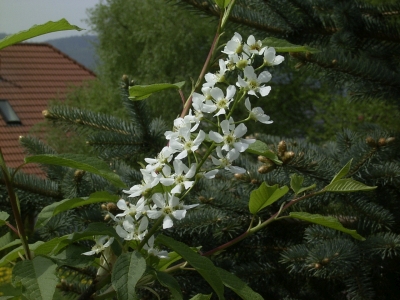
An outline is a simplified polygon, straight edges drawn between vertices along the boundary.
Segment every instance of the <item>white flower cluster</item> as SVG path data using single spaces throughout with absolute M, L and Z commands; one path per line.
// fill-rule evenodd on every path
M 173 130 L 164 133 L 169 146 L 164 147 L 156 158 L 146 158 L 146 167 L 142 170 L 143 182 L 123 191 L 134 201 L 130 203 L 122 199 L 118 201 L 117 206 L 122 212 L 112 217 L 116 223 L 116 232 L 122 239 L 141 241 L 148 232 L 149 221 L 162 219 L 162 225 L 164 229 L 171 228 L 176 220 L 180 220 L 184 218 L 188 210 L 199 204 L 185 205 L 181 199 L 193 186 L 198 174 L 202 174 L 207 178 L 214 178 L 220 169 L 225 169 L 234 173 L 245 173 L 245 169 L 231 165 L 255 140 L 244 138 L 248 128 L 242 123 L 251 119 L 267 124 L 273 123 L 260 107 L 252 108 L 250 103 L 249 96 L 266 96 L 270 91 L 271 87 L 265 85 L 271 78 L 271 74 L 267 71 L 263 71 L 258 74 L 252 65 L 256 56 L 263 56 L 263 63 L 258 69 L 279 64 L 285 59 L 281 56 L 276 56 L 274 48 L 262 47 L 262 43 L 251 36 L 247 39 L 247 43 L 243 43 L 240 35 L 236 33 L 221 52 L 227 55 L 227 60 L 219 59 L 219 72 L 205 74 L 205 82 L 200 93 L 192 93 L 192 106 L 187 115 L 174 120 Z M 232 109 L 242 101 L 250 114 L 247 119 L 236 123 L 231 116 Z M 204 142 L 208 144 L 207 156 L 211 153 L 211 161 L 207 169 L 203 167 L 207 157 L 200 158 L 197 151 Z M 153 248 L 154 238 L 151 238 L 144 248 L 154 255 L 162 257 L 165 253 Z M 227 77 L 234 72 L 238 73 L 237 82 L 233 85 L 228 85 L 225 92 L 221 88 L 226 82 Z M 207 135 L 201 128 L 202 121 L 216 125 L 216 131 L 210 130 Z

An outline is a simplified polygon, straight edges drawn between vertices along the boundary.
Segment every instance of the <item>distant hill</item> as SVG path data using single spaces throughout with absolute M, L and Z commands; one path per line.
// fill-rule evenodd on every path
M 46 41 L 45 42 L 50 44 L 61 51 L 77 61 L 86 67 L 94 71 L 96 69 L 97 59 L 94 46 L 98 40 L 96 36 L 92 35 L 88 35 L 86 36 L 75 36 L 64 38 L 54 39 Z

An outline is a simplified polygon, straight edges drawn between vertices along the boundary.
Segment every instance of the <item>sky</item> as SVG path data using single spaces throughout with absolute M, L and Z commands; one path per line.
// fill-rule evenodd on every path
M 87 17 L 86 9 L 94 7 L 98 3 L 102 2 L 102 0 L 0 0 L 0 33 L 10 34 L 29 29 L 33 25 L 45 23 L 49 21 L 57 21 L 64 18 L 70 23 L 84 29 L 89 29 L 84 21 Z M 28 40 L 31 42 L 42 42 L 47 40 L 79 35 L 89 34 L 88 30 L 77 31 L 75 30 L 51 33 Z

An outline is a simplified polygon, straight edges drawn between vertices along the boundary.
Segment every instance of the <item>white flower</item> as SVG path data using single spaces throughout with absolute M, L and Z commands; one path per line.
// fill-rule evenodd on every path
M 266 47 L 262 49 L 261 48 L 260 54 L 264 53 L 264 64 L 268 66 L 271 66 L 278 65 L 284 61 L 284 57 L 280 55 L 276 56 L 276 52 L 274 48 L 272 47 Z
M 236 68 L 243 70 L 246 66 L 250 65 L 251 63 L 250 57 L 245 53 L 242 53 L 242 55 L 234 54 L 229 56 L 229 60 L 225 61 L 226 64 L 229 69 L 232 70 Z
M 233 100 L 233 98 L 236 92 L 236 90 L 235 86 L 231 85 L 227 87 L 227 93 L 226 97 L 221 89 L 217 87 L 211 89 L 210 93 L 213 98 L 215 102 L 213 105 L 211 101 L 209 101 L 205 102 L 213 107 L 218 111 L 217 112 L 214 116 L 217 116 L 222 114 L 226 114 L 226 109 L 228 109 L 230 104 Z
M 242 123 L 235 128 L 231 131 L 232 125 L 235 126 L 229 121 L 224 119 L 220 124 L 224 136 L 214 131 L 210 131 L 209 134 L 210 139 L 217 143 L 224 143 L 222 150 L 228 151 L 234 148 L 239 152 L 244 152 L 248 148 L 249 144 L 256 142 L 254 139 L 244 139 L 240 138 L 247 132 L 247 127 Z
M 215 176 L 218 172 L 218 170 L 216 169 L 209 171 L 205 173 L 204 172 L 204 177 L 208 179 L 212 179 L 216 177 Z
M 243 52 L 242 51 L 242 36 L 238 33 L 235 32 L 235 33 L 231 40 L 227 42 L 227 43 L 222 52 L 223 53 L 230 55 L 237 53 L 236 54 Z
M 120 199 L 117 203 L 117 207 L 121 210 L 123 210 L 123 212 L 119 214 L 118 214 L 114 217 L 122 217 L 128 215 L 133 216 L 137 219 L 138 219 L 145 208 L 145 201 L 144 197 L 141 197 L 137 203 L 136 205 L 129 203 L 127 204 L 125 200 L 124 199 Z
M 250 35 L 247 40 L 247 42 L 244 46 L 244 52 L 248 53 L 261 54 L 260 51 L 262 46 L 262 42 L 260 40 L 256 41 L 254 36 L 252 35 Z
M 274 122 L 272 121 L 270 121 L 270 117 L 268 115 L 264 114 L 264 112 L 262 108 L 258 107 L 251 109 L 251 104 L 248 97 L 245 101 L 245 106 L 248 110 L 250 113 L 250 118 L 258 121 L 265 124 L 270 124 Z
M 223 168 L 233 173 L 237 173 L 241 174 L 246 172 L 247 171 L 243 168 L 235 166 L 232 166 L 232 162 L 239 157 L 240 153 L 235 149 L 231 149 L 225 157 L 222 153 L 221 147 L 217 147 L 216 150 L 218 158 L 218 159 L 212 156 L 211 156 L 213 163 L 221 168 Z
M 105 250 L 105 248 L 109 247 L 112 243 L 114 241 L 114 237 L 104 236 L 102 236 L 96 239 L 96 243 L 92 248 L 92 250 L 84 253 L 81 254 L 83 255 L 90 255 L 97 254 Z M 104 243 L 107 239 L 107 241 L 104 245 Z
M 148 240 L 146 244 L 143 247 L 143 249 L 147 250 L 150 255 L 156 256 L 160 258 L 168 258 L 168 252 L 164 250 L 160 251 L 159 249 L 155 248 L 154 247 L 154 235 L 152 235 Z
M 197 150 L 203 141 L 205 137 L 205 135 L 204 131 L 200 130 L 197 136 L 194 141 L 191 139 L 190 128 L 186 127 L 185 128 L 181 128 L 179 131 L 179 136 L 182 137 L 178 139 L 174 139 L 170 141 L 170 146 L 174 151 L 175 152 L 180 152 L 176 157 L 176 159 L 181 159 L 185 158 L 189 154 Z
M 174 152 L 170 147 L 166 146 L 165 146 L 157 156 L 156 158 L 147 158 L 143 159 L 149 164 L 146 166 L 146 170 L 152 172 L 152 176 L 155 177 L 158 175 L 154 172 L 157 172 L 161 171 L 161 170 L 164 165 L 172 160 L 172 155 Z
M 167 140 L 169 140 L 180 137 L 179 134 L 179 130 L 182 128 L 190 127 L 190 131 L 191 129 L 191 123 L 189 119 L 180 118 L 180 117 L 174 120 L 174 122 L 173 131 L 166 131 L 164 134 Z
M 122 227 L 119 223 L 116 227 L 116 231 L 118 235 L 126 240 L 142 240 L 146 234 L 147 232 L 148 223 L 148 219 L 145 215 L 141 219 L 137 220 L 133 218 L 129 215 L 126 215 L 122 223 Z M 147 209 L 149 209 L 148 206 Z
M 253 95 L 258 97 L 256 93 L 260 93 L 262 97 L 263 96 L 267 96 L 269 93 L 272 87 L 263 85 L 261 84 L 264 83 L 268 82 L 272 78 L 271 74 L 267 71 L 264 71 L 260 73 L 258 77 L 257 76 L 252 66 L 247 66 L 244 70 L 244 74 L 245 80 L 238 76 L 238 82 L 235 84 L 239 87 L 242 87 L 248 90 L 248 94 Z
M 188 181 L 195 175 L 196 171 L 196 164 L 192 164 L 190 169 L 180 160 L 176 159 L 173 163 L 175 173 L 171 175 L 171 169 L 167 164 L 163 170 L 163 174 L 165 177 L 160 179 L 161 184 L 167 186 L 176 185 L 171 191 L 172 194 L 181 193 L 182 189 L 186 190 L 192 187 L 195 181 Z
M 178 220 L 180 220 L 184 218 L 188 209 L 198 205 L 184 206 L 180 205 L 179 199 L 172 194 L 168 193 L 166 199 L 163 194 L 159 193 L 155 193 L 157 194 L 153 194 L 152 199 L 155 204 L 155 207 L 147 212 L 147 216 L 152 219 L 157 219 L 163 216 L 163 229 L 171 228 L 173 225 L 173 221 L 172 217 Z
M 127 197 L 134 197 L 144 195 L 149 191 L 155 186 L 157 185 L 161 176 L 161 174 L 154 176 L 153 175 L 151 171 L 145 169 L 141 169 L 141 174 L 142 172 L 143 178 L 142 183 L 134 186 L 129 189 L 131 190 L 123 190 L 124 193 L 131 194 Z
M 193 93 L 192 100 L 192 104 L 197 116 L 197 112 L 211 113 L 215 111 L 216 109 L 215 105 L 211 104 L 205 104 L 206 98 L 207 100 L 206 96 L 203 95 L 198 93 Z M 209 87 L 208 92 L 209 93 L 210 93 L 211 89 Z M 211 94 L 209 94 L 211 99 Z
M 225 79 L 225 74 L 228 70 L 226 67 L 225 63 L 222 58 L 221 60 L 220 58 L 219 63 L 220 70 L 215 73 L 216 74 L 211 73 L 207 73 L 205 76 L 206 83 L 203 84 L 203 87 L 212 87 L 218 82 L 223 82 Z

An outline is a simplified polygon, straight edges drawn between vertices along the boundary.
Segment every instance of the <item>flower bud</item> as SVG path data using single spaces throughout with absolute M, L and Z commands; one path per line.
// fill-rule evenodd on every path
M 80 181 L 85 174 L 86 172 L 82 170 L 76 170 L 74 173 L 74 180 L 79 181 Z
M 259 183 L 260 182 L 256 179 L 252 179 L 251 181 L 252 182 L 250 183 L 255 185 Z
M 107 203 L 107 210 L 110 211 L 116 211 L 118 208 L 116 204 L 111 202 L 109 203 Z
M 259 161 L 266 164 L 274 164 L 270 159 L 264 156 L 260 156 L 262 155 L 258 156 L 258 161 Z
M 107 206 L 104 204 L 102 204 L 101 207 L 102 210 L 107 210 Z
M 378 141 L 378 145 L 382 147 L 382 146 L 386 146 L 386 138 L 380 138 Z
M 263 165 L 258 168 L 258 172 L 261 174 L 265 174 L 270 172 L 275 169 L 276 165 Z
M 104 221 L 109 221 L 111 218 L 109 214 L 107 214 L 106 216 L 105 214 Z
M 395 142 L 395 137 L 390 137 L 386 139 L 386 143 L 389 144 L 393 142 L 394 140 Z
M 371 147 L 376 147 L 376 143 L 374 139 L 371 137 L 367 137 L 366 139 L 366 143 Z
M 295 155 L 296 154 L 292 151 L 287 151 L 289 152 L 285 152 L 282 158 L 283 163 L 286 163 L 290 161 Z
M 324 258 L 321 263 L 324 264 L 325 264 L 329 263 L 330 259 L 328 258 Z
M 282 140 L 282 141 L 279 142 L 278 147 L 278 155 L 281 157 L 283 157 L 285 153 L 287 150 L 287 146 L 286 142 Z

